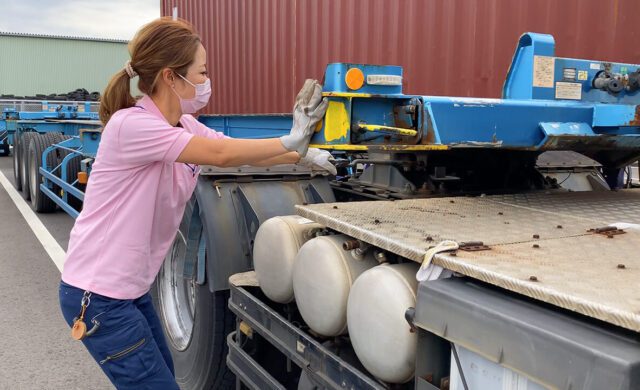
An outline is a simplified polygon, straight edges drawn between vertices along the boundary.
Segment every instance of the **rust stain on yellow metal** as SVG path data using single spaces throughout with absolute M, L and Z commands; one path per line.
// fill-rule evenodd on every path
M 331 150 L 352 151 L 364 151 L 368 150 L 368 146 L 364 145 L 355 145 L 343 144 L 339 145 L 319 144 L 310 144 L 309 147 L 314 148 Z
M 324 130 L 324 137 L 327 142 L 343 139 L 348 136 L 350 125 L 350 121 L 344 102 L 338 101 L 330 101 L 324 120 L 325 125 Z
M 310 144 L 309 147 L 329 150 L 352 151 L 364 151 L 368 150 L 391 151 L 435 151 L 448 150 L 451 148 L 446 145 L 436 145 L 432 144 L 428 145 L 358 145 L 342 144 L 338 145 L 320 144 Z
M 451 148 L 446 145 L 428 144 L 423 145 L 370 145 L 371 149 L 386 151 L 433 151 L 448 150 Z
M 369 131 L 382 131 L 391 132 L 402 135 L 409 136 L 417 136 L 417 131 L 415 130 L 403 128 L 388 126 L 381 125 L 365 124 L 359 124 L 359 128 Z

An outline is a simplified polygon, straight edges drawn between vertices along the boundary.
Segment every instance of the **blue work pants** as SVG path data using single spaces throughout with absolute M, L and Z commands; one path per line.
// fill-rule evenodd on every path
M 95 360 L 117 389 L 179 389 L 174 374 L 173 362 L 157 315 L 152 304 L 151 298 L 148 293 L 137 299 L 131 300 L 119 300 L 92 293 L 84 318 L 88 331 L 94 326 L 94 321 L 99 323 L 98 329 L 90 336 L 84 338 L 82 342 Z M 84 290 L 69 285 L 61 281 L 59 292 L 61 310 L 66 321 L 71 328 L 74 318 L 80 314 Z

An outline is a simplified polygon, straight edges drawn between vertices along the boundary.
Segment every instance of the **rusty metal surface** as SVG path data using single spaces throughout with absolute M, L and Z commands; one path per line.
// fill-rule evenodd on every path
M 615 192 L 608 191 L 598 192 L 580 192 L 543 194 L 539 193 L 491 196 L 491 200 L 496 202 L 534 210 L 553 215 L 564 215 L 584 219 L 600 221 L 602 226 L 615 223 L 625 223 L 640 224 L 640 190 L 624 190 Z
M 635 112 L 634 119 L 628 122 L 628 125 L 631 126 L 640 126 L 640 105 L 638 106 L 636 106 Z
M 602 236 L 579 236 L 541 242 L 535 248 L 530 242 L 497 246 L 486 252 L 470 252 L 458 251 L 455 256 L 440 254 L 434 258 L 434 263 L 446 268 L 518 293 L 616 325 L 640 332 L 640 293 L 637 287 L 640 276 L 640 258 L 637 254 L 640 243 L 640 233 L 630 232 L 612 239 Z
M 519 36 L 526 31 L 554 34 L 557 46 L 556 56 L 633 63 L 640 63 L 640 28 L 635 18 L 640 12 L 640 3 L 636 0 L 524 0 L 520 1 L 502 0 L 407 0 L 403 1 L 361 0 L 161 0 L 161 15 L 172 15 L 173 6 L 178 6 L 178 16 L 192 22 L 203 37 L 213 78 L 213 98 L 205 113 L 251 113 L 290 112 L 294 96 L 306 77 L 322 78 L 327 62 L 345 62 L 402 65 L 405 73 L 404 92 L 410 94 L 489 97 L 498 97 Z
M 334 229 L 417 262 L 421 262 L 427 250 L 441 240 L 453 240 L 460 243 L 474 241 L 490 246 L 490 250 L 474 251 L 458 251 L 456 256 L 445 254 L 437 255 L 433 262 L 454 271 L 605 321 L 634 330 L 640 330 L 640 295 L 634 287 L 640 275 L 640 257 L 636 255 L 640 243 L 640 233 L 631 231 L 611 237 L 588 230 L 602 227 L 615 222 L 640 223 L 640 190 L 616 192 L 525 194 L 469 198 L 448 198 L 405 200 L 390 202 L 359 202 L 297 206 L 298 214 Z M 614 272 L 618 264 L 624 264 L 623 272 Z M 620 302 L 613 302 L 617 293 Z
M 532 241 L 535 234 L 541 240 L 578 236 L 586 234 L 588 229 L 602 226 L 603 222 L 564 215 L 544 212 L 493 201 L 489 197 L 463 198 L 445 198 L 419 199 L 393 201 L 374 201 L 297 206 L 298 214 L 341 232 L 420 263 L 430 247 L 443 240 L 452 240 L 460 243 L 478 241 L 490 246 L 511 243 Z
M 546 151 L 538 156 L 536 162 L 536 166 L 540 168 L 547 169 L 553 168 L 558 169 L 589 168 L 594 167 L 601 167 L 602 165 L 596 161 L 579 153 L 571 151 Z

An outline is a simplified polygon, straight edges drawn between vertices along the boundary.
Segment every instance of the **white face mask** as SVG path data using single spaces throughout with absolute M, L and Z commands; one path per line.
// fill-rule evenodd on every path
M 195 94 L 194 98 L 189 99 L 181 98 L 173 87 L 174 92 L 179 99 L 182 113 L 185 114 L 192 114 L 204 107 L 208 104 L 211 94 L 211 83 L 209 78 L 204 82 L 200 84 L 194 84 L 181 75 L 178 74 L 180 77 L 195 88 Z

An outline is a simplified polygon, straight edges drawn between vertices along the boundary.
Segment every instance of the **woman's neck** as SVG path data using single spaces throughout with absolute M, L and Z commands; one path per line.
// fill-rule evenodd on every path
M 157 91 L 159 92 L 151 96 L 150 96 L 154 103 L 162 114 L 169 124 L 173 126 L 177 126 L 182 114 L 180 106 L 175 97 L 168 94 L 173 92 L 171 91 Z

